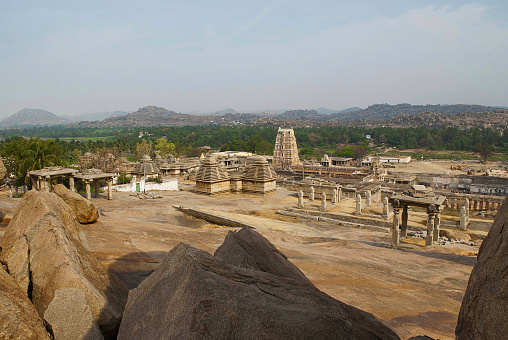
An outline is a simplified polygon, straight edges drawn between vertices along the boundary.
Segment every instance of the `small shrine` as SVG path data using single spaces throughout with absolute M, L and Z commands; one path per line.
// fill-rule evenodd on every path
M 219 163 L 215 157 L 206 157 L 198 169 L 196 175 L 196 192 L 202 194 L 214 195 L 222 193 L 230 192 L 230 178 L 224 166 Z
M 242 183 L 242 188 L 244 192 L 248 192 L 265 195 L 276 191 L 276 183 L 277 175 L 272 165 L 270 165 L 265 157 L 257 157 L 253 164 L 247 169 L 244 175 Z

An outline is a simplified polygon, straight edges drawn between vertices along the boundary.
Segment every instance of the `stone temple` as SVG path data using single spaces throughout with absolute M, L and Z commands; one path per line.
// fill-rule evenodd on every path
M 275 146 L 273 156 L 273 163 L 274 167 L 284 169 L 290 169 L 291 167 L 300 165 L 300 160 L 298 154 L 296 139 L 293 129 L 285 129 L 279 128 L 276 138 Z
M 230 190 L 230 177 L 227 172 L 225 167 L 218 163 L 217 159 L 214 157 L 207 157 L 199 168 L 196 175 L 196 191 L 197 193 L 213 195 L 231 191 Z
M 225 166 L 214 157 L 207 157 L 202 163 L 197 172 L 196 177 L 196 193 L 202 194 L 213 195 L 221 194 L 231 192 L 242 192 L 263 195 L 271 194 L 276 191 L 276 183 L 277 175 L 273 167 L 268 162 L 265 157 L 256 157 L 254 163 L 248 166 L 244 173 L 228 173 Z
M 273 167 L 269 165 L 265 157 L 258 157 L 252 165 L 247 169 L 243 178 L 243 191 L 255 193 L 264 195 L 276 191 L 276 182 L 277 176 L 275 171 Z

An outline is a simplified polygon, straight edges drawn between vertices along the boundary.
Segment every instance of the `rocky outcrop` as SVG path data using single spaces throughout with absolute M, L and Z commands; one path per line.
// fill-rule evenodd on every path
M 62 184 L 58 184 L 53 187 L 52 191 L 60 197 L 69 205 L 76 215 L 80 223 L 92 223 L 96 221 L 99 217 L 99 213 L 95 206 L 91 202 L 80 195 L 79 194 L 68 189 Z
M 19 287 L 11 276 L 0 266 L 0 339 L 22 340 L 31 339 L 35 340 L 44 339 L 50 339 L 43 322 L 33 305 L 24 292 Z
M 109 273 L 97 259 L 83 246 L 78 229 L 79 224 L 71 208 L 55 194 L 47 192 L 31 191 L 24 195 L 0 243 L 0 260 L 8 266 L 9 272 L 23 287 L 41 316 L 42 316 L 53 299 L 56 290 L 66 288 L 76 288 L 83 291 L 105 338 L 115 333 L 119 325 L 128 292 L 127 286 L 115 276 Z
M 2 183 L 6 175 L 7 171 L 5 166 L 1 157 L 0 158 L 0 184 Z
M 492 226 L 487 236 L 484 240 L 479 250 L 477 262 L 472 271 L 460 310 L 456 331 L 457 339 L 497 339 L 506 338 L 508 331 L 508 247 L 508 198 L 505 199 L 496 216 Z
M 51 328 L 56 340 L 101 340 L 103 337 L 97 324 L 83 291 L 75 288 L 68 288 L 56 290 L 54 298 L 44 313 L 44 319 Z
M 398 339 L 397 335 L 370 314 L 336 300 L 320 291 L 292 271 L 283 266 L 285 275 L 295 278 L 280 276 L 273 273 L 279 265 L 280 254 L 271 255 L 265 264 L 262 259 L 255 259 L 256 254 L 268 254 L 268 249 L 263 249 L 258 253 L 252 248 L 256 243 L 262 248 L 266 247 L 255 234 L 244 232 L 238 237 L 232 236 L 221 252 L 223 256 L 229 253 L 229 249 L 245 249 L 248 253 L 245 257 L 248 263 L 240 267 L 231 265 L 205 252 L 184 244 L 177 245 L 150 276 L 130 293 L 117 339 L 343 339 Z M 245 240 L 254 240 L 252 245 L 238 245 Z M 255 268 L 267 268 L 266 263 L 270 264 L 267 272 Z M 237 264 L 240 256 L 231 260 Z M 268 242 L 270 251 L 274 249 Z
M 222 245 L 215 251 L 214 256 L 220 259 L 227 264 L 243 268 L 258 270 L 280 276 L 289 278 L 312 285 L 311 281 L 293 264 L 287 258 L 287 257 L 265 238 L 251 228 L 242 228 L 239 232 L 229 231 Z

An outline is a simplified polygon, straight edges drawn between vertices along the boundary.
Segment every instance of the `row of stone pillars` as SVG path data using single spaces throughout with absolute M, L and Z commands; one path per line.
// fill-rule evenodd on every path
M 400 201 L 396 200 L 392 203 L 394 216 L 392 226 L 392 248 L 397 249 L 400 242 L 401 237 L 407 238 L 408 205 L 404 205 L 400 206 Z M 441 217 L 441 207 L 437 208 L 434 204 L 430 204 L 427 209 L 427 221 L 426 225 L 427 227 L 426 246 L 430 246 L 439 241 L 439 233 Z M 402 207 L 402 216 L 400 216 L 400 211 Z
M 40 176 L 36 178 L 32 177 L 32 184 L 35 189 L 41 191 L 50 192 L 50 182 L 51 176 L 42 177 Z M 90 179 L 84 179 L 85 186 L 86 190 L 86 197 L 89 201 L 91 198 L 91 183 L 93 182 L 95 186 L 95 192 L 94 197 L 99 197 L 99 184 L 98 180 Z M 108 200 L 112 200 L 112 178 L 107 179 L 108 189 L 107 194 Z M 69 189 L 74 192 L 76 192 L 74 176 L 69 176 Z
M 340 201 L 340 189 L 338 190 L 337 188 L 333 188 L 331 198 L 331 204 L 333 205 Z M 325 212 L 327 208 L 327 196 L 326 194 L 323 190 L 321 193 L 321 207 L 318 209 Z M 300 190 L 298 194 L 298 201 L 297 208 L 303 209 L 305 205 L 304 200 L 304 195 L 302 190 Z M 314 200 L 315 196 L 314 189 L 311 185 L 309 193 L 309 202 L 315 201 Z
M 501 203 L 502 202 L 485 201 L 474 199 L 470 200 L 466 197 L 466 202 L 468 202 L 464 205 L 467 205 L 469 210 L 499 210 Z M 448 198 L 446 203 L 444 204 L 448 208 L 455 209 L 459 209 L 459 201 L 461 201 L 457 198 Z
M 98 180 L 94 180 L 90 179 L 91 180 L 84 180 L 85 184 L 86 193 L 86 197 L 89 201 L 91 198 L 91 183 L 93 182 L 95 186 L 95 191 L 94 196 L 95 198 L 99 197 L 99 184 Z M 108 179 L 107 181 L 108 187 L 107 192 L 107 196 L 108 200 L 112 200 L 112 179 Z

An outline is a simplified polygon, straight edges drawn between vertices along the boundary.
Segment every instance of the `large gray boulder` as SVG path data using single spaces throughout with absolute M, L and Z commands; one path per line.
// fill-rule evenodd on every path
M 220 259 L 224 262 L 233 266 L 258 270 L 280 276 L 286 277 L 312 285 L 311 281 L 293 264 L 287 258 L 287 257 L 265 238 L 251 228 L 243 228 L 239 231 L 229 231 L 222 245 L 215 251 L 214 256 Z
M 50 336 L 47 332 L 43 322 L 32 303 L 10 275 L 0 266 L 0 339 L 21 340 L 31 339 L 36 340 L 43 339 L 50 340 Z
M 476 264 L 471 273 L 459 314 L 456 330 L 456 339 L 506 339 L 508 335 L 508 198 L 505 199 L 496 216 L 490 231 L 480 247 Z
M 24 195 L 0 243 L 0 260 L 8 266 L 9 272 L 23 288 L 32 301 L 38 312 L 42 316 L 53 299 L 56 290 L 66 288 L 76 288 L 83 291 L 105 338 L 113 336 L 117 330 L 120 323 L 128 292 L 126 285 L 112 274 L 110 274 L 91 252 L 85 248 L 80 238 L 79 230 L 80 226 L 73 211 L 63 200 L 54 193 L 31 191 Z
M 336 300 L 300 279 L 289 278 L 254 269 L 232 266 L 205 252 L 184 244 L 178 244 L 167 256 L 156 270 L 135 289 L 130 292 L 120 329 L 118 339 L 400 339 L 395 333 L 370 314 Z
M 77 193 L 67 189 L 63 184 L 59 184 L 52 187 L 52 191 L 60 197 L 69 205 L 76 215 L 80 223 L 92 223 L 96 221 L 99 217 L 99 213 L 95 206 L 88 200 Z

